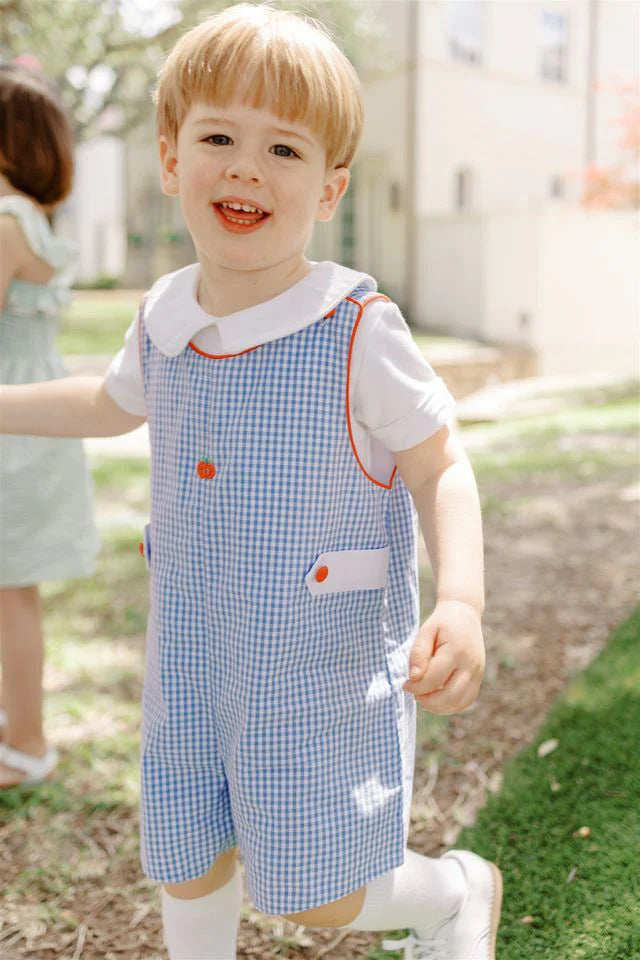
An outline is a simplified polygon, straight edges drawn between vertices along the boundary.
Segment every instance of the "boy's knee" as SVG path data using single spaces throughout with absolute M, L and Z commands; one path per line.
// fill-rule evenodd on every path
M 283 915 L 286 919 L 298 924 L 313 927 L 341 927 L 352 922 L 360 913 L 364 902 L 366 887 L 364 887 L 346 897 L 312 909 L 298 913 Z
M 194 899 L 206 896 L 225 886 L 233 877 L 236 867 L 236 859 L 237 849 L 234 848 L 221 854 L 216 860 L 207 873 L 195 879 L 176 884 L 163 883 L 164 888 L 169 895 L 177 899 Z

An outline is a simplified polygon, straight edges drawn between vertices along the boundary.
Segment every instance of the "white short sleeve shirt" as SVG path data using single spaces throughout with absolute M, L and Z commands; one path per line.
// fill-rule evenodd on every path
M 393 466 L 392 452 L 407 449 L 423 441 L 455 418 L 455 403 L 445 385 L 435 373 L 416 344 L 397 305 L 381 299 L 365 308 L 355 337 L 351 362 L 350 407 L 353 438 L 363 465 L 373 477 L 388 478 Z M 215 317 L 205 312 L 196 300 L 201 267 L 196 263 L 160 278 L 149 291 L 145 307 L 145 327 L 156 347 L 169 356 L 176 356 L 191 342 L 200 351 L 217 357 L 236 353 L 291 334 L 327 315 L 356 288 L 366 283 L 373 294 L 378 287 L 370 276 L 327 261 L 313 264 L 307 276 L 272 300 L 224 317 Z M 126 334 L 125 343 L 108 368 L 104 382 L 111 397 L 123 410 L 138 416 L 147 415 L 139 359 L 138 319 L 136 314 Z

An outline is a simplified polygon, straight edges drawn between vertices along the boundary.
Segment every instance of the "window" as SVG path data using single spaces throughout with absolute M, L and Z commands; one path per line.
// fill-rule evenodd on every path
M 448 17 L 447 28 L 447 37 L 449 52 L 452 59 L 464 62 L 478 64 L 482 63 L 482 13 L 480 0 L 449 0 L 447 12 Z
M 567 82 L 568 46 L 568 35 L 569 31 L 568 18 L 564 13 L 547 10 L 543 10 L 539 21 L 540 53 L 541 75 L 543 79 L 561 82 Z
M 472 202 L 472 170 L 469 168 L 461 168 L 456 171 L 455 180 L 455 208 L 459 211 L 470 210 Z

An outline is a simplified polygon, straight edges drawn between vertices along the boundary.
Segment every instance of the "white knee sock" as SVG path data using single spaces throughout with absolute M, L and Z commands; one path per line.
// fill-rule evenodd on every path
M 428 858 L 407 849 L 404 863 L 399 867 L 377 878 L 368 885 L 363 906 L 359 914 L 345 929 L 372 931 L 412 928 L 419 937 L 427 937 L 442 923 L 457 912 L 463 902 L 467 888 L 465 875 L 456 860 L 447 858 L 443 860 Z
M 234 876 L 226 885 L 206 896 L 189 900 L 172 897 L 162 887 L 161 896 L 164 935 L 170 960 L 235 960 L 237 931 L 242 899 L 241 873 L 236 869 Z

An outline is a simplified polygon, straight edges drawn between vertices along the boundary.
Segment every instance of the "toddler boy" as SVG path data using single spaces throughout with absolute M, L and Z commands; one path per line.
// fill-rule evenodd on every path
M 310 263 L 304 255 L 315 222 L 332 218 L 347 187 L 363 121 L 361 91 L 352 66 L 320 28 L 294 14 L 243 3 L 207 20 L 181 38 L 160 72 L 157 96 L 162 188 L 179 199 L 198 262 L 160 279 L 149 292 L 108 375 L 6 390 L 3 412 L 9 432 L 83 436 L 124 433 L 147 419 L 151 438 L 152 512 L 145 545 L 151 588 L 142 730 L 142 859 L 146 874 L 161 884 L 165 937 L 172 960 L 229 960 L 234 956 L 241 899 L 235 851 L 243 856 L 250 896 L 256 908 L 306 924 L 364 930 L 411 928 L 411 937 L 394 945 L 408 957 L 481 960 L 494 958 L 502 889 L 497 867 L 464 850 L 429 859 L 407 849 L 417 703 L 436 714 L 465 709 L 478 694 L 484 667 L 482 534 L 477 492 L 469 461 L 448 426 L 455 413 L 451 396 L 418 351 L 396 305 L 377 293 L 373 278 L 330 262 Z M 418 517 L 438 584 L 435 610 L 420 628 L 416 564 Z

